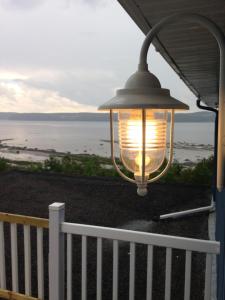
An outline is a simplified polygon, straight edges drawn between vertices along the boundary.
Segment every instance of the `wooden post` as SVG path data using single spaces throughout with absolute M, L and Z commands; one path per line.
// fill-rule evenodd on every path
M 64 203 L 54 203 L 49 206 L 49 300 L 64 300 L 64 233 L 61 232 L 61 223 L 64 222 L 65 211 L 65 207 Z

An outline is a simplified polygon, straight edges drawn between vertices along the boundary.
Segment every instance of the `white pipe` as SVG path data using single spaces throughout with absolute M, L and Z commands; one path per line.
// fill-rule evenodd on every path
M 184 211 L 176 212 L 162 215 L 161 214 L 159 219 L 162 220 L 172 218 L 177 218 L 185 216 L 190 215 L 197 213 L 208 211 L 214 211 L 215 207 L 214 202 L 209 206 L 206 206 L 198 208 L 186 210 Z

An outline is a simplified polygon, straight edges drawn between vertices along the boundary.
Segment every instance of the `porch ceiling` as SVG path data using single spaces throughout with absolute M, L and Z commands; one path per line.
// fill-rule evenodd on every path
M 154 45 L 161 54 L 180 77 L 192 91 L 196 95 L 200 95 L 205 103 L 212 106 L 216 106 L 218 99 L 219 58 L 219 53 L 217 43 L 208 31 L 197 24 L 186 22 L 179 22 L 170 25 L 159 33 L 158 38 L 154 40 Z M 136 0 L 118 0 L 123 7 L 135 22 L 145 34 L 160 20 L 164 17 L 174 13 L 185 12 L 195 12 L 206 16 L 212 19 L 225 33 L 225 0 Z

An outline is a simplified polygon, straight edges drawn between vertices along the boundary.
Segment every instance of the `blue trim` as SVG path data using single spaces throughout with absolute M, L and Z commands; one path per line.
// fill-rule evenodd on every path
M 221 250 L 220 254 L 217 258 L 217 300 L 225 300 L 225 190 L 224 188 L 221 192 L 217 191 L 216 192 L 216 240 L 220 242 L 221 244 Z

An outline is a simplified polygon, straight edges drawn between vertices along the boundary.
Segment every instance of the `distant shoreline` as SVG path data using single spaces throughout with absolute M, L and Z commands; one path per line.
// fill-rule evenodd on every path
M 73 122 L 109 122 L 109 113 L 26 113 L 0 112 L 0 121 L 37 121 L 41 122 L 41 121 Z M 193 113 L 175 113 L 175 122 L 189 123 L 210 123 L 214 122 L 214 114 L 209 112 L 197 112 Z M 115 118 L 116 121 L 116 115 Z
M 95 155 L 87 152 L 86 150 L 82 153 L 74 153 L 68 152 L 58 151 L 54 149 L 44 149 L 28 147 L 15 146 L 11 146 L 3 142 L 14 139 L 5 139 L 0 141 L 0 157 L 5 157 L 9 161 L 13 163 L 17 162 L 22 161 L 29 163 L 36 162 L 43 162 L 50 157 L 53 156 L 60 158 L 64 157 L 66 155 L 71 155 L 75 157 L 79 157 L 80 155 L 89 157 Z M 198 144 L 182 142 L 174 143 L 174 149 L 202 151 L 209 151 L 213 153 L 213 146 L 209 144 Z M 187 158 L 182 162 L 178 162 L 184 166 L 192 167 L 196 165 L 198 161 L 193 161 Z M 109 140 L 102 140 L 102 142 L 109 143 Z M 109 159 L 111 156 L 103 158 Z M 100 157 L 104 157 L 100 155 Z M 14 156 L 12 157 L 9 156 Z
M 39 152 L 51 155 L 54 155 L 61 156 L 69 154 L 73 154 L 74 153 L 68 152 L 58 151 L 54 149 L 42 149 L 29 147 L 23 146 L 12 146 L 5 143 L 5 142 L 14 140 L 11 138 L 6 138 L 8 139 L 4 139 L 0 140 L 0 150 L 3 149 L 7 149 L 10 151 L 21 151 L 23 150 L 33 152 Z M 173 147 L 175 149 L 193 150 L 200 151 L 204 150 L 208 151 L 212 151 L 214 150 L 214 146 L 210 144 L 201 144 L 182 142 L 174 142 Z M 102 139 L 99 142 L 110 143 L 110 140 Z M 114 143 L 118 143 L 118 141 L 114 141 Z

